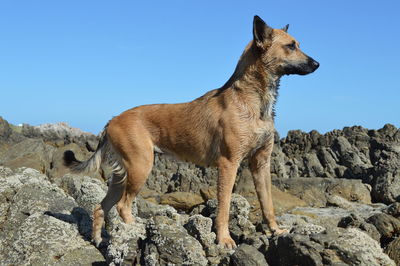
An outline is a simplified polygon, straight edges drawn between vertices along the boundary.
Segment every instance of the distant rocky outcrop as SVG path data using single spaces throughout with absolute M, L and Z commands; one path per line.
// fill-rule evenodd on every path
M 399 265 L 400 233 L 400 130 L 389 124 L 378 130 L 369 130 L 359 127 L 351 127 L 326 133 L 292 131 L 283 139 L 276 138 L 272 161 L 273 185 L 273 197 L 279 223 L 291 233 L 273 238 L 262 221 L 250 172 L 245 162 L 239 169 L 231 204 L 230 231 L 238 246 L 237 250 L 227 250 L 217 245 L 214 224 L 217 209 L 216 190 L 217 170 L 177 161 L 156 153 L 154 168 L 132 209 L 136 219 L 135 223 L 127 225 L 122 222 L 114 207 L 110 212 L 102 238 L 108 240 L 97 248 L 91 244 L 91 213 L 107 192 L 107 183 L 99 174 L 77 175 L 68 173 L 60 160 L 65 149 L 75 150 L 78 158 L 85 159 L 96 149 L 97 137 L 61 123 L 33 127 L 28 125 L 17 127 L 0 118 L 0 261 L 5 264 L 94 265 L 173 265 Z

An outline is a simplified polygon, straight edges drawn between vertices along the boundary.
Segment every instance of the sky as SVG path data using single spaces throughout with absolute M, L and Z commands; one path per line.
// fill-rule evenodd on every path
M 0 116 L 14 124 L 26 123 L 36 125 L 63 121 L 82 130 L 98 134 L 111 118 L 132 107 L 145 104 L 187 102 L 223 85 L 230 77 L 245 46 L 252 38 L 252 21 L 254 15 L 260 15 L 271 27 L 278 28 L 290 23 L 289 33 L 299 41 L 304 52 L 320 62 L 320 68 L 310 76 L 282 76 L 276 108 L 275 125 L 281 137 L 285 136 L 289 130 L 298 129 L 308 132 L 315 129 L 322 133 L 347 126 L 359 125 L 376 130 L 388 122 L 400 128 L 400 67 L 400 19 L 398 15 L 400 8 L 400 1 L 391 0 L 385 1 L 291 1 L 191 1 L 187 0 L 151 1 L 112 1 L 92 0 L 78 1 L 22 1 L 0 0 Z

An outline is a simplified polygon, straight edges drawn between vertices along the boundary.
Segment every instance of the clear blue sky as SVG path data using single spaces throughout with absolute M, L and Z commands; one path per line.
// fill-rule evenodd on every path
M 400 1 L 291 1 L 149 1 L 20 1 L 2 0 L 0 5 L 0 115 L 13 124 L 26 123 L 34 125 L 64 121 L 75 127 L 97 134 L 109 119 L 127 109 L 138 105 L 154 103 L 173 103 L 189 101 L 211 90 L 222 86 L 232 73 L 245 45 L 252 39 L 252 19 L 256 13 L 274 28 L 290 23 L 289 33 L 300 41 L 303 50 L 320 62 L 321 66 L 316 72 L 308 76 L 290 76 L 282 78 L 277 107 L 276 126 L 282 137 L 291 129 L 327 131 L 345 126 L 360 125 L 369 128 L 379 128 L 388 122 L 400 127 L 400 66 Z

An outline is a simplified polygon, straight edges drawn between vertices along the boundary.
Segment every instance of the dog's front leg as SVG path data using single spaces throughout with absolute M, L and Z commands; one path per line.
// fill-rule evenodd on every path
M 218 207 L 218 211 L 216 221 L 217 235 L 217 239 L 218 243 L 224 247 L 229 248 L 235 248 L 236 246 L 235 241 L 231 238 L 228 225 L 229 223 L 229 213 L 231 197 L 232 191 L 236 176 L 238 167 L 238 162 L 233 162 L 224 157 L 219 159 L 218 164 L 218 169 L 219 173 L 217 189 Z
M 277 235 L 288 232 L 287 230 L 283 230 L 278 227 L 275 216 L 272 199 L 271 185 L 270 163 L 271 155 L 273 147 L 273 139 L 272 139 L 257 151 L 250 159 L 250 169 L 252 173 L 255 187 L 264 219 L 267 223 L 269 227 L 273 234 Z

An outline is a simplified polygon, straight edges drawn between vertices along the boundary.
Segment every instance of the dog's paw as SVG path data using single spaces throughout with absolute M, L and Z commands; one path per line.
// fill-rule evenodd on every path
M 233 249 L 237 247 L 237 246 L 234 240 L 229 236 L 225 237 L 223 237 L 218 239 L 218 245 L 224 248 Z
M 103 239 L 101 238 L 103 237 L 94 237 L 92 238 L 92 242 L 98 249 L 100 245 L 101 244 Z
M 274 228 L 275 229 L 271 229 L 271 231 L 274 237 L 275 236 L 276 236 L 284 234 L 288 234 L 290 232 L 286 229 Z

